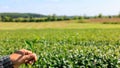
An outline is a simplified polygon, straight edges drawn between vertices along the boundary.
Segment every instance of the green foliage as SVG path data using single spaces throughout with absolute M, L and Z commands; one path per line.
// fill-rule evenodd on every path
M 103 22 L 103 24 L 120 24 L 120 22 Z
M 34 52 L 35 49 L 33 47 L 33 43 L 28 41 L 25 41 L 26 46 L 28 50 L 30 50 Z
M 54 21 L 63 21 L 72 19 L 72 20 L 76 19 L 74 16 L 58 16 L 54 14 L 50 16 L 51 15 L 46 16 L 48 15 L 35 14 L 29 13 L 0 13 L 0 21 L 5 22 L 41 22 Z M 77 19 L 81 19 L 83 17 L 78 17 Z
M 120 29 L 80 29 L 42 29 L 38 30 L 1 30 L 0 33 L 0 55 L 7 55 L 19 49 L 24 48 L 31 50 L 36 53 L 38 57 L 38 61 L 32 66 L 21 66 L 21 68 L 119 68 L 120 66 L 118 63 L 117 64 L 120 54 L 120 38 L 119 40 L 120 34 Z
M 43 17 L 47 17 L 44 15 L 39 14 L 27 13 L 0 13 L 0 16 L 5 16 L 15 18 L 24 18 L 33 17 L 38 18 Z
M 104 18 L 108 19 L 106 18 L 111 18 L 109 19 L 114 18 L 120 18 L 120 14 L 116 15 L 110 15 L 106 16 L 101 14 L 101 13 L 95 16 L 85 16 L 87 15 L 81 16 L 64 16 L 66 15 L 60 16 L 55 15 L 57 14 L 49 15 L 36 14 L 30 13 L 0 13 L 0 21 L 3 22 L 42 22 L 57 21 L 62 21 L 71 20 L 75 20 L 90 19 Z
M 103 16 L 104 15 L 100 14 L 99 13 L 98 18 L 102 18 Z

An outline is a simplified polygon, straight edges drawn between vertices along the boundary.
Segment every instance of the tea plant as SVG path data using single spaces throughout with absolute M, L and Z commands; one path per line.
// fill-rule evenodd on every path
M 28 65 L 26 66 L 24 65 L 20 67 L 23 68 L 119 68 L 120 66 L 119 62 L 118 64 L 118 60 L 120 57 L 120 29 L 41 29 L 39 30 L 12 30 L 0 31 L 0 51 L 0 55 L 6 55 L 10 54 L 16 50 L 23 48 L 25 48 L 32 51 L 37 54 L 38 58 L 38 61 L 32 66 Z

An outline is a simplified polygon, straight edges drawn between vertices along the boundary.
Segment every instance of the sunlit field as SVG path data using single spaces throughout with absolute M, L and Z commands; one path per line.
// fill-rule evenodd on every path
M 120 24 L 114 24 L 88 23 L 80 23 L 70 22 L 70 23 L 63 21 L 63 22 L 56 23 L 58 22 L 36 23 L 0 23 L 0 55 L 4 56 L 12 53 L 15 51 L 23 48 L 31 50 L 36 53 L 38 57 L 38 61 L 32 66 L 28 65 L 22 65 L 21 68 L 87 68 L 85 67 L 94 68 L 118 68 L 119 66 L 118 60 L 120 57 Z
M 120 28 L 120 24 L 109 24 L 95 23 L 76 23 L 76 20 L 75 22 L 73 21 L 64 21 L 62 22 L 50 22 L 36 23 L 33 22 L 29 23 L 30 22 L 26 23 L 20 23 L 22 22 L 16 23 L 12 23 L 8 22 L 10 23 L 4 22 L 3 24 L 1 21 L 0 26 L 0 30 L 9 30 L 24 29 L 46 29 L 50 28 L 54 29 L 58 28 L 56 29 L 83 29 L 96 28 L 100 29 L 98 28 L 102 29 L 101 28 L 103 29 Z

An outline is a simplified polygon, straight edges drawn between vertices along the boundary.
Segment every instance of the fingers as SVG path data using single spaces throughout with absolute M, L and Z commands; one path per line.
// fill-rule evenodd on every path
M 37 62 L 37 57 L 35 53 L 32 53 L 31 51 L 24 49 L 22 49 L 18 51 L 17 54 L 21 54 L 22 58 L 20 60 L 22 65 L 22 63 L 24 63 L 33 64 L 36 60 Z
M 24 53 L 24 55 L 32 54 L 32 51 L 31 51 L 24 49 L 19 50 Z
M 35 61 L 33 60 L 29 61 L 25 63 L 32 65 Z
M 37 61 L 37 57 L 35 53 L 32 55 L 34 56 L 34 60 Z
M 28 65 L 29 64 L 31 64 L 31 65 L 35 62 L 33 61 L 29 61 Z
M 23 59 L 24 61 L 24 63 L 29 63 L 27 62 L 33 63 L 31 62 L 35 63 L 33 62 L 37 61 L 37 58 L 35 54 L 28 54 L 30 55 L 25 55 Z

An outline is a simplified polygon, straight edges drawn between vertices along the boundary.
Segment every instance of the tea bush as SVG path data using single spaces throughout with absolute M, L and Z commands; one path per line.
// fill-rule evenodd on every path
M 0 54 L 1 56 L 10 54 L 19 49 L 23 48 L 31 50 L 36 53 L 38 57 L 38 61 L 33 65 L 32 66 L 28 65 L 27 67 L 24 65 L 21 66 L 21 68 L 119 68 L 120 66 L 118 62 L 118 60 L 120 56 L 120 29 L 40 29 L 38 30 L 1 30 L 0 33 Z

